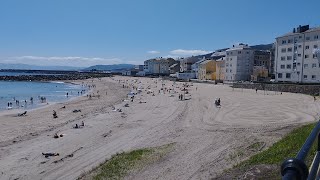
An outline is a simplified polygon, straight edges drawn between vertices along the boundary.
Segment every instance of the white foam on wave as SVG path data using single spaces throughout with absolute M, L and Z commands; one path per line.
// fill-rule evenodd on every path
M 64 82 L 58 81 L 51 81 L 51 83 L 64 84 Z

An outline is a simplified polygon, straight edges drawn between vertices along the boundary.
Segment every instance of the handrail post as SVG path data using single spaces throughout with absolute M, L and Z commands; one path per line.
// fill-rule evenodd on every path
M 318 122 L 308 137 L 295 158 L 290 158 L 286 160 L 282 163 L 281 168 L 282 179 L 285 180 L 298 179 L 296 180 L 315 179 L 316 175 L 317 175 L 320 161 L 320 121 L 318 121 Z M 315 156 L 312 164 L 310 168 L 310 174 L 308 168 L 305 163 L 305 160 L 316 139 L 317 138 L 318 138 L 317 143 L 317 152 Z
M 303 180 L 307 179 L 307 178 L 309 174 L 308 169 L 305 163 L 302 161 L 298 159 L 294 158 L 289 158 L 282 163 L 281 168 L 281 173 L 283 177 L 282 179 L 285 180 L 296 180 L 294 179 L 301 180 L 299 179 Z

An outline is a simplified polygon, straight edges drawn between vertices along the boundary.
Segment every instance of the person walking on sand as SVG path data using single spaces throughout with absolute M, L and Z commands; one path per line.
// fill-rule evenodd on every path
M 256 89 L 256 94 L 258 90 L 256 87 L 255 91 Z
M 316 100 L 316 96 L 314 96 L 314 103 Z

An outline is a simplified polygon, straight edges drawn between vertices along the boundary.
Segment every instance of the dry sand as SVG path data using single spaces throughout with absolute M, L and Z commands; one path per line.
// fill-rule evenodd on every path
M 119 77 L 113 77 L 95 81 L 87 80 L 88 83 L 96 84 L 98 86 L 91 93 L 99 91 L 100 98 L 94 97 L 90 100 L 86 97 L 81 97 L 68 102 L 55 104 L 28 112 L 25 117 L 16 117 L 16 112 L 0 112 L 0 179 L 77 179 L 83 172 L 88 171 L 118 152 L 140 148 L 157 146 L 175 142 L 174 150 L 167 155 L 163 160 L 143 169 L 139 174 L 130 175 L 130 179 L 208 179 L 216 177 L 224 170 L 255 152 L 247 149 L 250 145 L 256 142 L 263 142 L 265 148 L 271 145 L 294 127 L 319 119 L 320 102 L 313 102 L 313 97 L 299 94 L 267 92 L 251 90 L 233 89 L 226 85 L 196 84 L 187 88 L 191 94 L 186 95 L 187 100 L 179 102 L 178 97 L 182 83 L 177 83 L 173 86 L 173 82 L 163 81 L 167 88 L 173 88 L 179 93 L 159 92 L 162 83 L 160 79 Z M 122 88 L 124 81 L 138 87 L 143 87 L 142 93 L 135 96 L 134 102 L 128 101 L 123 101 L 130 89 Z M 41 152 L 57 152 L 60 156 L 45 158 Z M 214 102 L 215 97 L 221 97 L 222 108 L 215 107 Z M 72 126 L 82 121 L 85 123 L 85 127 L 80 129 L 73 129 Z M 53 135 L 57 132 L 65 136 L 54 140 Z M 52 110 L 56 110 L 59 117 L 54 120 L 52 116 Z M 121 108 L 122 112 L 112 111 L 112 104 L 117 109 Z M 73 113 L 73 109 L 81 109 L 81 112 Z M 148 85 L 155 96 L 147 91 Z M 123 107 L 127 102 L 130 107 Z M 66 109 L 59 109 L 64 105 Z

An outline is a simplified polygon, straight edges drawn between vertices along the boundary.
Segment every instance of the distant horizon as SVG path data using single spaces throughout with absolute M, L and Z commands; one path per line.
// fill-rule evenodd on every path
M 0 21 L 1 25 L 0 34 L 0 63 L 20 63 L 47 66 L 67 66 L 88 67 L 93 65 L 128 64 L 142 64 L 144 60 L 156 57 L 185 57 L 210 53 L 217 49 L 226 48 L 238 43 L 244 43 L 250 45 L 274 43 L 276 37 L 291 31 L 299 25 L 304 25 L 308 24 L 312 27 L 320 27 L 319 10 L 320 1 L 314 0 L 302 1 L 294 0 L 289 3 L 283 1 L 271 0 L 264 3 L 256 0 L 239 1 L 225 0 L 207 0 L 197 1 L 171 0 L 155 1 L 143 0 L 131 1 L 127 0 L 121 1 L 103 1 L 99 0 L 87 1 L 61 1 L 37 0 L 23 1 L 12 0 L 3 2 L 0 7 Z M 299 9 L 301 13 L 283 13 L 290 9 Z

